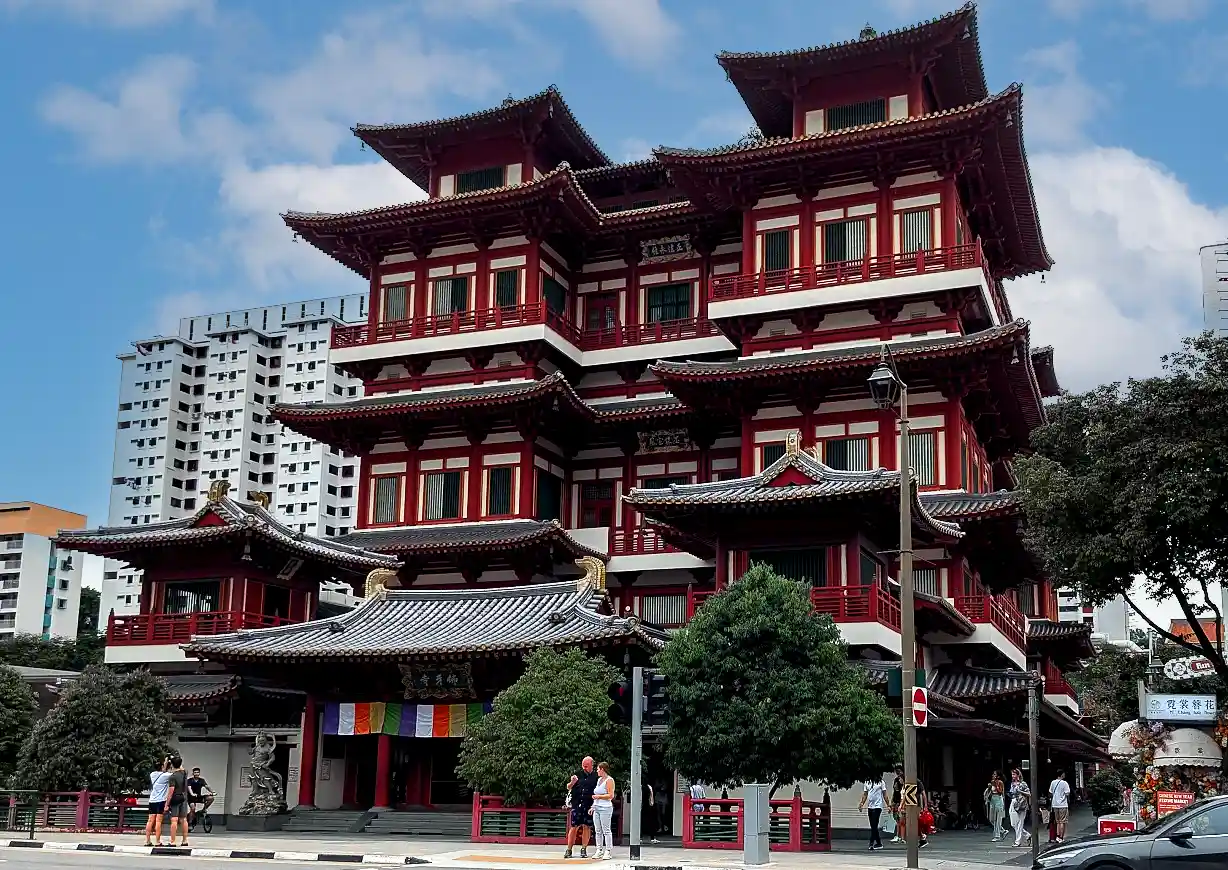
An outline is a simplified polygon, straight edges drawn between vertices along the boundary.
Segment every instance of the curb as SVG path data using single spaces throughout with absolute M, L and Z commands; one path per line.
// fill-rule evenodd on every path
M 347 863 L 371 865 L 398 866 L 428 864 L 428 860 L 407 856 L 368 854 L 346 854 L 214 849 L 204 848 L 181 848 L 169 846 L 138 846 L 92 843 L 80 843 L 28 840 L 0 840 L 0 849 L 39 849 L 58 852 L 83 852 L 224 859 L 281 860 L 299 862 Z

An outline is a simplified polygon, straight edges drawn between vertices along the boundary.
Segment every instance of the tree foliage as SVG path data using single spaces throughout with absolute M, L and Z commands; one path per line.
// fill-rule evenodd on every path
M 1109 767 L 1099 771 L 1088 780 L 1088 797 L 1093 813 L 1097 816 L 1120 812 L 1123 807 L 1123 792 L 1125 785 L 1122 778 L 1114 768 Z
M 0 664 L 61 670 L 81 671 L 90 666 L 103 663 L 105 637 L 94 634 L 82 635 L 75 639 L 46 638 L 33 634 L 19 634 L 0 642 Z
M 168 753 L 172 729 L 164 682 L 146 671 L 118 673 L 101 666 L 91 667 L 65 689 L 59 702 L 36 726 L 20 750 L 16 779 L 19 787 L 44 791 L 75 791 L 85 789 L 116 795 L 128 792 L 138 792 L 148 787 L 148 776 Z
M 665 743 L 666 761 L 690 779 L 721 786 L 736 786 L 749 782 L 770 783 L 777 787 L 802 778 L 842 787 L 880 774 L 899 760 L 902 752 L 902 725 L 877 693 L 866 687 L 863 671 L 848 662 L 846 648 L 833 621 L 810 608 L 809 587 L 778 575 L 765 565 L 756 564 L 735 584 L 709 600 L 686 627 L 676 634 L 657 658 L 666 678 L 671 720 Z
M 586 754 L 610 763 L 613 776 L 628 769 L 630 739 L 628 727 L 610 722 L 608 689 L 620 678 L 620 672 L 608 664 L 574 649 L 562 652 L 542 647 L 526 657 L 526 671 L 513 685 L 496 696 L 491 713 L 469 726 L 460 750 L 457 772 L 471 787 L 486 794 L 502 795 L 509 804 L 561 805 L 568 780 Z
M 10 667 L 0 665 L 0 787 L 4 787 L 13 772 L 20 748 L 31 732 L 37 713 L 37 698 L 33 688 Z
M 1163 375 L 1105 385 L 1084 394 L 1065 396 L 1050 409 L 1050 422 L 1032 434 L 1036 455 L 1018 462 L 1023 502 L 1029 521 L 1028 538 L 1060 585 L 1079 588 L 1087 601 L 1099 605 L 1119 595 L 1161 636 L 1211 660 L 1221 678 L 1228 681 L 1228 666 L 1222 650 L 1198 623 L 1198 617 L 1219 618 L 1219 605 L 1209 583 L 1228 574 L 1228 430 L 1228 340 L 1206 334 L 1185 341 L 1181 351 L 1165 358 Z M 1155 601 L 1176 602 L 1196 633 L 1192 641 L 1181 640 L 1151 618 L 1132 594 L 1136 577 L 1141 579 L 1145 595 Z
M 101 599 L 99 590 L 82 586 L 79 603 L 77 632 L 80 636 L 98 633 L 99 628 Z

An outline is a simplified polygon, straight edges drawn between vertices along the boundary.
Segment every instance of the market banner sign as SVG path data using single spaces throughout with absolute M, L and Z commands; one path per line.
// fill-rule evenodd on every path
M 1194 802 L 1195 798 L 1194 793 L 1186 792 L 1175 792 L 1157 791 L 1156 796 L 1156 804 L 1157 816 L 1161 817 L 1184 808 Z
M 1203 724 L 1215 722 L 1217 714 L 1216 695 L 1174 694 L 1156 694 L 1148 693 L 1146 697 L 1145 718 L 1150 721 L 1178 723 L 1199 723 Z
M 373 702 L 369 703 L 326 703 L 324 709 L 323 733 L 327 735 L 344 736 L 379 734 L 407 737 L 464 737 L 468 724 L 482 718 L 491 708 L 491 701 L 481 703 L 459 704 L 410 704 Z
M 1186 657 L 1171 660 L 1165 663 L 1163 669 L 1165 676 L 1174 680 L 1185 680 L 1214 675 L 1215 671 L 1213 663 L 1205 657 Z

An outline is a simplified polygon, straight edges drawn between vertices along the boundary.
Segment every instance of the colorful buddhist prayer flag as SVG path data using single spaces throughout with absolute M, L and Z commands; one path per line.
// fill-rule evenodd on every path
M 327 703 L 324 708 L 323 733 L 327 735 L 351 736 L 358 735 L 383 734 L 406 737 L 463 737 L 468 724 L 477 720 L 491 710 L 490 701 L 482 703 L 453 704 L 365 703 Z

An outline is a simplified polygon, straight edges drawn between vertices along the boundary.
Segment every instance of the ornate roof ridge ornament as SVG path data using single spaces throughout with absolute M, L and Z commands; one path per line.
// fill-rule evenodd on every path
M 591 556 L 584 556 L 575 560 L 575 564 L 586 571 L 584 576 L 577 581 L 577 589 L 582 590 L 590 588 L 599 593 L 605 594 L 606 590 L 606 568 L 604 563 L 601 559 Z
M 364 594 L 365 600 L 384 600 L 387 596 L 388 589 L 392 586 L 399 586 L 398 572 L 393 569 L 378 568 L 369 572 L 366 579 Z
M 210 485 L 207 494 L 207 502 L 211 504 L 217 504 L 224 500 L 229 492 L 231 487 L 230 481 L 224 478 L 213 481 Z

